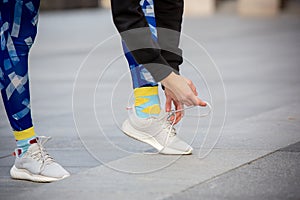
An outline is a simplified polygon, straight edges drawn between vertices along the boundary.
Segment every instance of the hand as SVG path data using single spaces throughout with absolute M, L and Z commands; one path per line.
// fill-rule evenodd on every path
M 169 94 L 172 95 L 173 102 L 176 101 L 187 106 L 206 106 L 206 103 L 196 96 L 198 95 L 196 88 L 191 80 L 189 80 L 183 77 L 172 72 L 171 74 L 161 81 L 161 82 L 165 87 L 167 89 L 172 92 L 169 92 Z
M 184 108 L 183 104 L 176 100 L 176 98 L 174 94 L 167 88 L 165 88 L 165 92 L 166 100 L 165 108 L 166 112 L 170 112 L 172 107 L 172 102 L 175 107 L 175 110 L 180 110 Z M 175 115 L 170 117 L 170 121 L 175 124 L 176 124 L 183 118 L 184 112 L 185 111 L 178 111 L 180 112 L 175 112 Z

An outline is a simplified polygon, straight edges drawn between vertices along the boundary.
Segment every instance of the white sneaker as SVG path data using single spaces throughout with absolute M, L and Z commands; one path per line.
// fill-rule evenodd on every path
M 122 126 L 122 129 L 125 134 L 135 139 L 143 142 L 148 144 L 152 146 L 156 149 L 162 154 L 183 155 L 187 155 L 192 153 L 193 148 L 185 142 L 180 139 L 176 135 L 176 130 L 168 119 L 168 114 L 162 111 L 158 117 L 152 117 L 145 119 L 139 118 L 136 114 L 135 109 L 131 109 L 133 110 L 133 114 L 129 116 L 129 119 L 125 120 Z
M 36 182 L 51 182 L 63 179 L 70 176 L 70 173 L 68 172 L 59 164 L 48 154 L 43 146 L 50 138 L 44 137 L 38 137 L 37 143 L 31 145 L 26 153 L 20 158 L 16 153 L 16 158 L 14 166 L 10 170 L 11 177 L 15 179 L 19 179 L 28 180 Z

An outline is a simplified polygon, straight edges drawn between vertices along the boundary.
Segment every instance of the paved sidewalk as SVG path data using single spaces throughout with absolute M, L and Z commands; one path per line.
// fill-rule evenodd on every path
M 199 121 L 188 117 L 181 124 L 179 135 L 186 140 L 193 143 L 195 150 L 194 155 L 181 157 L 156 155 L 146 155 L 153 151 L 150 147 L 126 137 L 118 128 L 127 115 L 125 108 L 131 92 L 130 80 L 125 61 L 121 54 L 121 49 L 118 36 L 113 36 L 116 32 L 109 12 L 105 10 L 93 9 L 87 10 L 41 13 L 40 18 L 39 34 L 31 55 L 31 70 L 32 105 L 36 129 L 40 135 L 50 135 L 54 139 L 47 144 L 49 152 L 73 174 L 70 178 L 56 183 L 40 184 L 9 179 L 9 170 L 14 161 L 14 157 L 0 158 L 0 191 L 1 199 L 55 199 L 246 199 L 299 199 L 300 174 L 300 132 L 300 111 L 299 107 L 300 93 L 300 45 L 300 21 L 298 16 L 284 15 L 275 18 L 257 19 L 241 18 L 229 15 L 217 15 L 207 18 L 186 18 L 184 21 L 182 46 L 184 50 L 185 66 L 196 63 L 208 84 L 208 89 L 195 72 L 186 67 L 182 72 L 197 83 L 202 97 L 207 100 L 214 100 L 215 116 L 221 118 L 223 113 L 217 111 L 225 104 L 220 100 L 211 98 L 220 88 L 212 69 L 213 65 L 205 55 L 203 50 L 199 50 L 189 38 L 193 39 L 205 47 L 220 70 L 226 89 L 227 104 L 226 122 L 220 139 L 217 131 L 219 127 L 213 123 L 211 127 L 212 131 L 203 145 L 210 118 L 204 118 Z M 0 156 L 8 155 L 13 151 L 14 143 L 4 112 L 3 105 L 0 103 Z M 103 41 L 82 66 L 81 64 L 92 49 Z M 217 139 L 218 143 L 209 155 L 201 158 L 202 153 L 208 152 Z M 107 62 L 114 58 L 118 58 L 108 66 Z M 187 111 L 187 115 L 196 111 Z M 200 128 L 194 134 L 198 124 Z

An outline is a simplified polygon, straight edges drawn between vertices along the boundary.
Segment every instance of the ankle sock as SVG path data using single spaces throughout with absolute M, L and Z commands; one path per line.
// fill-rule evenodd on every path
M 135 110 L 137 114 L 138 117 L 143 118 L 148 118 L 152 116 L 158 116 L 161 110 L 160 106 L 160 102 L 158 94 L 158 86 L 152 86 L 150 87 L 144 87 L 136 88 L 134 89 L 135 105 Z
M 31 128 L 21 131 L 14 131 L 14 135 L 16 140 L 17 148 L 17 153 L 19 157 L 21 157 L 26 153 L 28 149 L 31 144 L 37 143 L 37 139 L 35 134 L 34 129 L 32 126 Z

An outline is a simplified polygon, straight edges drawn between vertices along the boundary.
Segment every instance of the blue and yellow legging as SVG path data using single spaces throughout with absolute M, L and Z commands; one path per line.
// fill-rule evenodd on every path
M 1 41 L 0 74 L 0 85 L 1 93 L 7 115 L 15 136 L 16 140 L 22 140 L 34 137 L 35 135 L 32 121 L 30 105 L 30 96 L 28 70 L 28 58 L 30 49 L 35 39 L 37 32 L 38 12 L 40 1 L 38 0 L 0 0 L 0 23 L 1 31 L 0 35 Z
M 132 80 L 132 84 L 134 91 L 134 96 L 135 100 L 134 104 L 137 115 L 142 118 L 146 118 L 159 115 L 161 109 L 160 106 L 160 102 L 158 94 L 158 85 L 148 70 L 142 65 L 137 62 L 132 54 L 127 47 L 125 41 L 122 41 L 123 50 L 129 66 L 131 74 Z M 141 0 L 140 3 L 142 10 L 148 24 L 149 28 L 151 32 L 152 39 L 157 43 L 157 32 L 153 0 Z
M 122 42 L 123 50 L 124 50 L 125 56 L 128 62 L 131 74 L 133 87 L 134 89 L 137 88 L 151 86 L 156 86 L 158 85 L 153 78 L 148 70 L 142 65 L 138 63 L 137 62 L 129 50 L 127 49 L 126 44 L 123 40 Z M 141 6 L 151 32 L 153 40 L 157 41 L 157 33 L 155 17 L 153 0 L 141 0 L 140 3 Z

